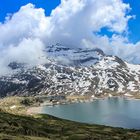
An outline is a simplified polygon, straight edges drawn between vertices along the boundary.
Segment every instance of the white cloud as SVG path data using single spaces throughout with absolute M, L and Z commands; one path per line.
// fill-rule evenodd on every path
M 134 16 L 127 15 L 127 14 L 131 8 L 130 8 L 129 4 L 126 4 L 121 0 L 61 0 L 61 4 L 57 8 L 53 10 L 50 16 L 46 17 L 44 9 L 40 8 L 36 8 L 31 3 L 21 7 L 19 11 L 6 19 L 5 23 L 0 23 L 0 32 L 1 30 L 0 39 L 0 49 L 1 47 L 0 57 L 3 59 L 0 59 L 0 67 L 3 67 L 3 69 L 6 69 L 6 65 L 11 61 L 25 62 L 34 64 L 43 63 L 45 62 L 44 57 L 39 57 L 44 55 L 43 48 L 49 44 L 60 43 L 64 45 L 75 47 L 92 47 L 94 48 L 99 47 L 104 51 L 109 54 L 117 55 L 123 58 L 132 62 L 136 62 L 140 61 L 139 55 L 136 50 L 139 50 L 140 43 L 133 44 L 128 41 L 127 38 L 122 35 L 123 33 L 128 31 L 128 21 Z M 109 31 L 115 34 L 110 38 L 107 36 L 103 36 L 98 34 L 102 28 L 108 28 Z
M 36 9 L 33 4 L 28 4 L 28 5 L 21 7 L 19 11 L 6 20 L 4 24 L 0 23 L 0 32 L 1 30 L 0 39 L 0 65 L 1 69 L 0 70 L 0 74 L 6 73 L 9 72 L 9 68 L 7 67 L 10 62 L 16 61 L 22 63 L 26 63 L 31 65 L 35 65 L 37 64 L 46 62 L 44 56 L 44 44 L 41 39 L 44 34 L 44 28 L 49 27 L 48 23 L 47 25 L 47 20 L 43 9 Z
M 78 45 L 82 42 L 80 41 L 87 38 L 91 40 L 92 38 L 93 33 L 100 31 L 102 28 L 107 27 L 110 31 L 114 31 L 118 33 L 122 33 L 126 31 L 127 29 L 127 23 L 131 16 L 127 16 L 126 14 L 130 9 L 129 5 L 128 4 L 124 4 L 121 0 L 99 0 L 101 1 L 93 0 L 62 0 L 61 4 L 54 10 L 52 12 L 50 19 L 50 23 L 53 27 L 53 31 L 52 29 L 51 34 L 50 40 L 58 42 L 60 41 L 67 45 L 67 44 L 74 45 Z
M 23 39 L 18 45 L 18 46 L 11 45 L 6 49 L 2 50 L 0 54 L 0 59 L 1 57 L 0 64 L 1 69 L 0 72 L 1 72 L 0 74 L 7 74 L 9 72 L 9 68 L 7 67 L 11 61 L 12 62 L 25 63 L 32 67 L 33 66 L 38 64 L 42 64 L 48 61 L 45 58 L 45 53 L 43 51 L 44 47 L 44 43 L 43 45 L 42 42 L 38 39 L 32 39 L 28 38 L 30 39 Z
M 22 7 L 21 7 L 19 11 L 16 13 L 12 15 L 12 17 L 3 24 L 0 25 L 0 32 L 1 30 L 0 38 L 1 46 L 6 46 L 13 44 L 17 44 L 21 42 L 23 38 L 32 38 L 41 37 L 39 36 L 43 35 L 43 28 L 45 28 L 45 26 L 49 26 L 47 24 L 46 16 L 45 18 L 44 10 L 40 8 L 41 9 L 35 9 L 34 5 L 30 4 L 27 5 Z

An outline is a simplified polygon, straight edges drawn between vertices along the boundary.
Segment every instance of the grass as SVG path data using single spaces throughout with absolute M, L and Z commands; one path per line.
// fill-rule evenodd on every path
M 7 97 L 3 99 L 0 99 L 0 109 L 4 111 L 4 112 L 8 112 L 12 114 L 18 114 L 23 115 L 21 114 L 26 114 L 28 107 L 29 109 L 32 105 L 33 107 L 35 106 L 39 106 L 39 105 L 42 101 L 35 97 L 18 97 L 14 96 L 12 97 Z M 11 108 L 14 106 L 15 106 L 15 108 Z
M 3 134 L 0 134 L 0 140 L 49 140 L 49 139 L 41 137 L 37 137 L 23 136 L 15 136 Z
M 140 131 L 123 129 L 121 128 L 115 128 L 103 126 L 95 125 L 91 125 L 79 123 L 74 122 L 65 120 L 59 119 L 55 117 L 47 115 L 43 115 L 25 116 L 17 115 L 6 113 L 1 111 L 0 114 L 0 139 L 3 140 L 1 139 L 12 140 L 10 139 L 18 140 L 22 139 L 24 140 L 29 139 L 37 140 L 41 139 L 62 140 L 112 140 L 139 140 L 140 138 Z
M 126 129 L 109 127 L 105 126 L 97 125 L 92 125 L 80 123 L 75 122 L 61 119 L 48 115 L 38 115 L 28 116 L 26 115 L 22 112 L 22 109 L 19 111 L 20 113 L 16 113 L 16 108 L 14 112 L 11 111 L 13 110 L 7 109 L 8 111 L 7 113 L 6 111 L 1 109 L 0 112 L 0 140 L 52 140 L 140 140 L 140 131 L 136 130 L 130 130 Z M 1 105 L 5 104 L 6 108 L 10 108 L 8 106 L 14 105 L 9 102 L 9 101 L 13 102 L 14 101 L 9 98 L 11 100 L 5 99 L 3 100 L 3 104 L 1 101 Z M 15 104 L 20 106 L 24 108 L 25 105 L 22 105 L 24 99 L 18 98 L 14 98 L 15 100 L 19 100 L 14 102 Z M 0 106 L 3 107 L 5 106 Z

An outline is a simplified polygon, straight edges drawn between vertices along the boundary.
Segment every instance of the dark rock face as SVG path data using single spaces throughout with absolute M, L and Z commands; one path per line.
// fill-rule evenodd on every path
M 24 68 L 24 65 L 26 64 L 22 63 L 12 62 L 8 65 L 12 70 Z

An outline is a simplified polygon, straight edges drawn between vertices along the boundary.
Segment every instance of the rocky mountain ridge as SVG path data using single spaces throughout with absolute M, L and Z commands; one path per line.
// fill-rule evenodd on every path
M 17 72 L 12 74 L 8 76 L 0 76 L 0 96 L 2 97 L 10 95 L 40 95 L 44 94 L 51 95 L 90 95 L 110 93 L 121 93 L 123 94 L 129 92 L 135 93 L 140 91 L 140 65 L 136 65 L 130 64 L 122 60 L 116 56 L 108 56 L 104 54 L 104 52 L 98 49 L 77 49 L 79 48 L 72 49 L 59 45 L 55 45 L 57 46 L 52 46 L 48 47 L 44 50 L 49 61 L 45 64 L 35 66 L 31 68 L 24 67 L 25 64 L 13 62 L 9 65 L 13 70 L 17 69 Z

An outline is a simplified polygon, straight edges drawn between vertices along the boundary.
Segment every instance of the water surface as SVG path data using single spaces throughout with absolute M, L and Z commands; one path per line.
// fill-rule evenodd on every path
M 140 129 L 140 100 L 128 100 L 124 98 L 117 97 L 115 98 L 109 98 L 96 100 L 92 102 L 84 103 L 77 103 L 65 105 L 60 105 L 52 107 L 44 106 L 42 109 L 41 113 L 49 114 L 57 117 L 74 121 L 88 123 L 93 124 L 97 124 L 111 126 L 116 127 L 131 128 Z

